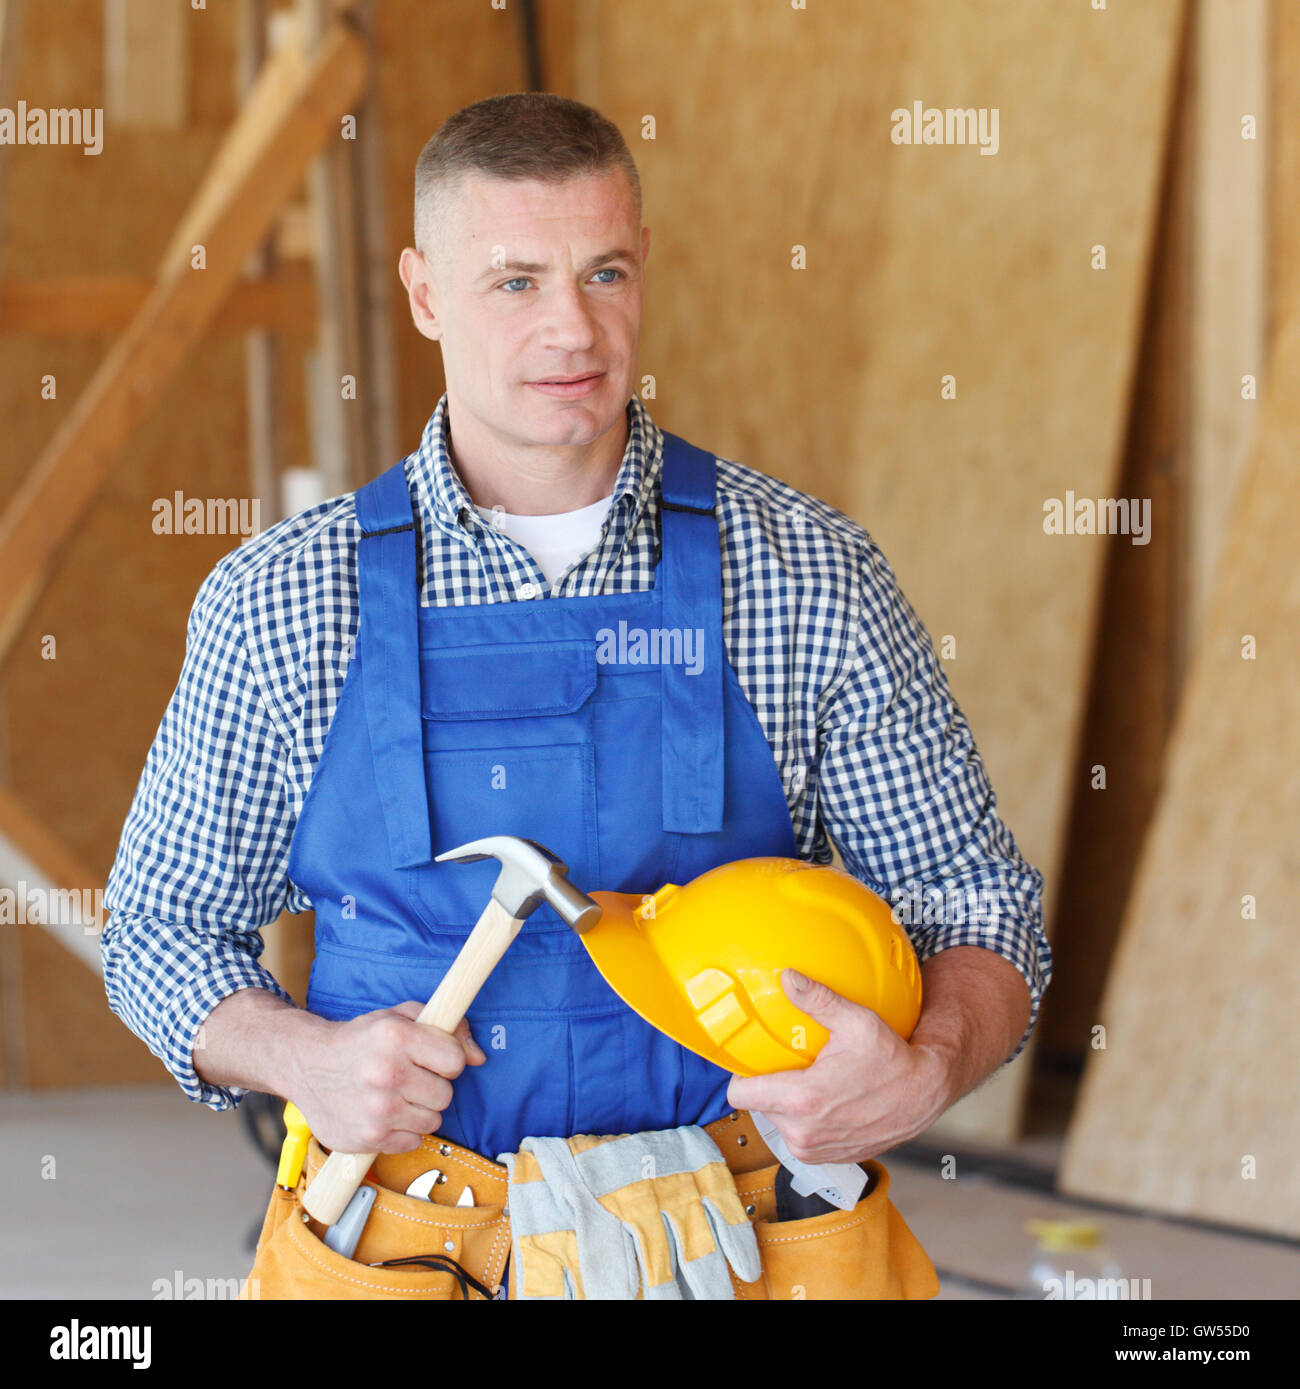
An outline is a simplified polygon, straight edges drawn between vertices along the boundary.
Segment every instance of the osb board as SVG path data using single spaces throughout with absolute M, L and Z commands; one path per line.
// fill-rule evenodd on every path
M 1270 7 L 1268 0 L 1201 0 L 1194 9 L 1194 104 L 1197 146 L 1193 204 L 1193 314 L 1189 339 L 1192 367 L 1189 417 L 1188 595 L 1190 633 L 1196 639 L 1214 580 L 1224 530 L 1252 441 L 1252 427 L 1259 412 L 1242 401 L 1242 377 L 1253 374 L 1259 387 L 1267 340 L 1268 184 L 1273 122 L 1268 106 L 1270 91 Z M 1255 121 L 1254 138 L 1246 138 L 1248 120 Z
M 1101 1010 L 1108 1045 L 1091 1056 L 1068 1138 L 1060 1185 L 1067 1192 L 1300 1237 L 1300 1111 L 1294 1102 L 1300 1066 L 1300 959 L 1293 930 L 1300 911 L 1300 855 L 1294 830 L 1300 813 L 1300 579 L 1295 563 L 1295 534 L 1300 522 L 1300 408 L 1300 315 L 1292 315 L 1274 344 L 1256 451 L 1242 487 L 1172 737 L 1165 782 Z M 1255 659 L 1243 659 L 1246 636 L 1255 641 Z
M 61 568 L 31 617 L 4 672 L 9 784 L 100 877 L 106 877 L 147 752 L 181 666 L 187 615 L 199 582 L 239 537 L 154 535 L 152 501 L 173 496 L 248 496 L 242 343 L 237 336 L 210 340 L 195 353 L 119 460 L 108 487 L 62 555 Z M 216 120 L 202 129 L 142 134 L 105 127 L 103 153 L 92 157 L 67 147 L 14 147 L 5 262 L 10 272 L 33 278 L 71 273 L 150 274 L 223 133 Z M 101 981 L 34 930 L 25 934 L 21 967 L 32 1084 L 85 1084 L 84 1049 L 64 1041 L 60 1010 L 77 997 L 102 1008 L 102 1032 L 87 1022 L 80 1032 L 94 1041 L 98 1080 L 139 1079 L 141 1046 L 107 1010 Z M 0 399 L 7 439 L 0 461 L 0 503 L 6 502 L 107 349 L 104 341 L 82 344 L 6 335 L 0 324 Z M 20 87 L 30 104 L 90 106 L 102 105 L 102 6 L 98 0 L 70 0 L 58 7 L 29 6 Z M 284 417 L 288 461 L 306 459 L 301 397 L 302 341 L 285 338 Z M 209 9 L 190 37 L 191 60 L 198 65 L 227 63 L 225 79 L 233 91 L 232 47 L 220 26 L 233 24 L 233 8 L 220 17 Z M 40 400 L 40 378 L 48 372 L 57 379 L 57 400 Z M 42 659 L 41 642 L 49 634 L 58 640 L 55 660 Z M 205 104 L 215 117 L 216 88 L 208 71 Z
M 1280 3 L 1271 6 L 1270 50 L 1271 54 L 1269 106 L 1270 176 L 1268 195 L 1270 209 L 1269 284 L 1268 304 L 1270 335 L 1289 317 L 1289 306 L 1285 303 L 1286 289 L 1300 286 L 1300 4 Z
M 948 673 L 1021 851 L 1046 875 L 1049 917 L 1067 816 L 1107 540 L 1043 535 L 1044 499 L 1111 495 L 1117 483 L 1156 213 L 1183 4 L 1176 0 L 1102 10 L 1030 0 L 1010 6 L 937 0 L 837 8 L 668 0 L 651 8 L 583 0 L 574 93 L 618 122 L 639 162 L 651 239 L 640 369 L 656 378 L 660 423 L 836 504 L 866 526 L 888 555 L 903 589 L 933 635 L 957 638 Z M 1000 150 L 891 144 L 891 112 L 920 100 L 928 107 L 998 107 Z M 1002 1139 L 1015 1133 L 1027 1066 L 1024 1057 L 943 1119 L 937 1132 Z M 1107 270 L 1089 267 L 1093 244 L 1106 245 Z M 940 399 L 940 378 L 955 375 L 957 399 Z M 806 247 L 807 270 L 791 270 L 793 247 Z M 655 140 L 640 139 L 645 116 L 656 118 Z
M 1087 715 L 1074 757 L 1073 799 L 1059 879 L 1053 943 L 1055 970 L 1037 1037 L 1039 1055 L 1076 1068 L 1085 1057 L 1141 848 L 1156 803 L 1184 656 L 1186 609 L 1185 527 L 1188 485 L 1187 430 L 1189 289 L 1192 230 L 1189 216 L 1193 137 L 1185 34 L 1176 113 L 1162 195 L 1157 255 L 1150 286 L 1119 496 L 1151 498 L 1152 515 L 1160 518 L 1145 546 L 1133 546 L 1122 538 L 1108 547 L 1101 617 L 1096 627 Z M 1093 786 L 1092 767 L 1101 765 L 1108 775 L 1104 789 Z

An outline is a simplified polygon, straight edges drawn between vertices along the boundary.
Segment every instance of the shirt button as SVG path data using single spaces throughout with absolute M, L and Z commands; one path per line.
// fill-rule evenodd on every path
M 538 592 L 538 586 L 531 582 L 526 582 L 519 590 L 519 596 L 523 599 L 531 599 L 537 596 Z

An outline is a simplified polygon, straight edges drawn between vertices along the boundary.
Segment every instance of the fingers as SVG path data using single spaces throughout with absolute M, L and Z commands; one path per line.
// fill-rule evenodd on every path
M 465 1061 L 472 1065 L 480 1065 L 486 1061 L 486 1055 L 474 1040 L 468 1019 L 462 1019 L 453 1032 L 449 1035 L 441 1029 L 431 1029 L 443 1035 L 454 1036 L 460 1044 Z M 415 1001 L 406 1001 L 387 1011 L 398 1013 L 405 1018 L 415 1021 L 425 1006 Z M 440 1073 L 451 1074 L 442 1070 Z
M 411 999 L 339 1025 L 330 1060 L 340 1079 L 323 1127 L 329 1132 L 342 1123 L 360 1142 L 348 1141 L 347 1151 L 402 1153 L 416 1150 L 423 1136 L 437 1131 L 453 1097 L 453 1083 L 468 1064 L 481 1065 L 487 1058 L 474 1041 L 468 1021 L 463 1019 L 453 1032 L 415 1021 L 425 1005 Z

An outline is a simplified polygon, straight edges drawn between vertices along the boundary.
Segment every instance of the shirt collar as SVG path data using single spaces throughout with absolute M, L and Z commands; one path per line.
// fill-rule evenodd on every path
M 412 478 L 418 500 L 424 510 L 431 512 L 440 526 L 453 532 L 484 524 L 452 461 L 449 443 L 448 396 L 444 393 L 427 423 L 414 458 Z M 660 432 L 640 400 L 633 395 L 627 402 L 628 439 L 613 490 L 611 515 L 621 509 L 627 513 L 626 532 L 630 533 L 648 499 L 657 489 L 662 463 L 662 441 Z

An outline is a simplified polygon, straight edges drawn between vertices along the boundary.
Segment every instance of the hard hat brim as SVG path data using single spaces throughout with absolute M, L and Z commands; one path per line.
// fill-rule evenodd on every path
M 648 1023 L 680 1045 L 729 1072 L 745 1075 L 754 1072 L 742 1069 L 705 1031 L 676 981 L 646 937 L 633 912 L 644 902 L 642 895 L 602 891 L 588 894 L 602 906 L 601 920 L 579 937 L 601 975 L 623 1002 Z

